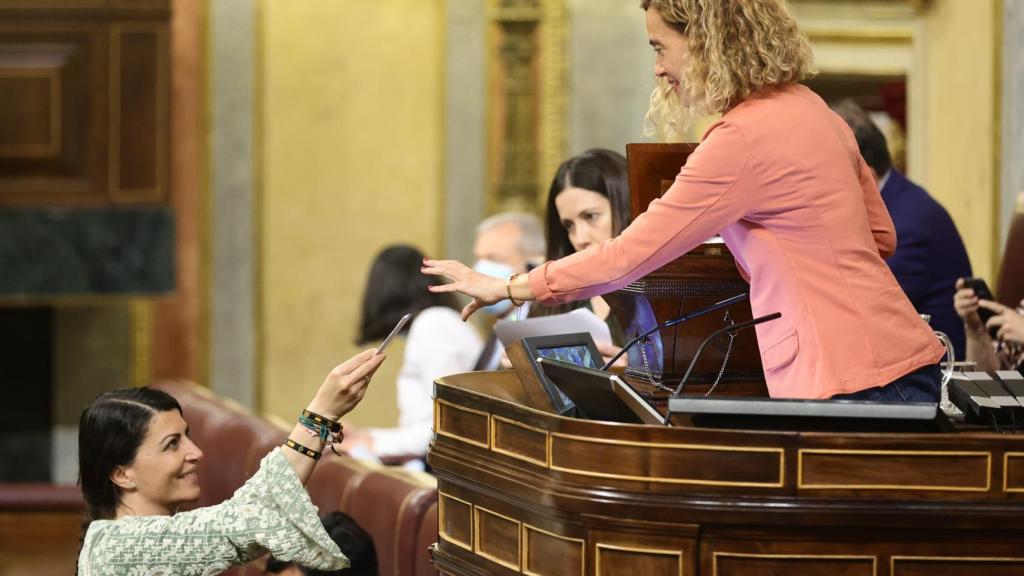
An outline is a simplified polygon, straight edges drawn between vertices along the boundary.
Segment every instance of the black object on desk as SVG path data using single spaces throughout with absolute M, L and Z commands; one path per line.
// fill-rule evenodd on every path
M 547 377 L 575 404 L 580 418 L 603 421 L 642 424 L 664 424 L 664 417 L 615 374 L 607 371 L 584 367 L 548 358 L 541 358 L 536 359 Z

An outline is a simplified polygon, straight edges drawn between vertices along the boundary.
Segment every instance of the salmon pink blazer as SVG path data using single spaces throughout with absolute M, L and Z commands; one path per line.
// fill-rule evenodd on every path
M 528 277 L 532 291 L 543 303 L 559 303 L 611 292 L 656 270 L 719 232 L 736 259 L 742 275 L 750 281 L 750 304 L 755 317 L 779 311 L 782 318 L 755 327 L 768 389 L 772 397 L 819 399 L 885 385 L 924 366 L 936 364 L 945 351 L 929 327 L 921 320 L 883 260 L 896 248 L 895 230 L 873 178 L 861 156 L 851 130 L 816 94 L 800 84 L 756 93 L 733 108 L 707 130 L 666 194 L 657 200 L 618 237 L 534 269 Z

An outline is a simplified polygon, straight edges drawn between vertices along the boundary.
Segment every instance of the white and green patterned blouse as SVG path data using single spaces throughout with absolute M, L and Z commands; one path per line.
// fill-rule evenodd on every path
M 220 504 L 170 516 L 141 516 L 91 522 L 85 537 L 78 564 L 80 576 L 209 576 L 254 559 L 269 551 L 277 558 L 324 570 L 342 569 L 349 566 L 349 561 L 325 532 L 307 492 L 300 482 L 291 465 L 278 448 L 262 460 L 259 471 L 228 500 Z

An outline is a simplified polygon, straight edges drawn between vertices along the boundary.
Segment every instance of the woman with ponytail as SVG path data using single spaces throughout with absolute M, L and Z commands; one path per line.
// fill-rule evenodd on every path
M 227 502 L 178 514 L 180 505 L 199 499 L 200 491 L 196 467 L 204 453 L 190 440 L 179 402 L 162 391 L 146 388 L 121 389 L 102 394 L 86 407 L 80 418 L 79 437 L 80 484 L 88 511 L 78 563 L 78 576 L 211 575 L 256 558 L 269 551 L 282 560 L 292 560 L 314 568 L 332 570 L 348 567 L 348 560 L 324 530 L 304 486 L 326 446 L 341 441 L 340 417 L 349 412 L 362 398 L 371 377 L 385 357 L 368 350 L 333 368 L 284 444 L 264 458 L 258 471 Z

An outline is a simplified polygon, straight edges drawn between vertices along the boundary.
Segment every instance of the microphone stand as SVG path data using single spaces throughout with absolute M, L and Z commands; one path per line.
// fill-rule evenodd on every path
M 607 371 L 616 361 L 634 345 L 654 332 L 664 328 L 668 328 L 701 316 L 714 311 L 727 307 L 745 300 L 750 296 L 746 293 L 742 293 L 682 316 L 665 321 L 644 332 L 632 340 L 627 344 L 600 369 Z
M 776 312 L 747 321 L 728 325 L 717 330 L 704 339 L 694 355 L 685 373 L 678 386 L 671 397 L 672 398 L 678 397 L 681 393 L 691 374 L 700 356 L 708 344 L 723 334 L 733 334 L 753 326 L 779 318 L 783 315 L 779 312 Z M 671 410 L 667 410 L 665 418 L 665 422 L 666 426 L 670 425 Z

